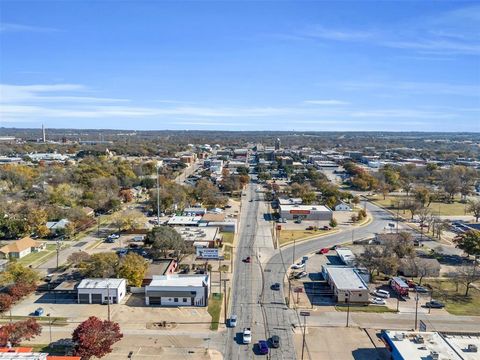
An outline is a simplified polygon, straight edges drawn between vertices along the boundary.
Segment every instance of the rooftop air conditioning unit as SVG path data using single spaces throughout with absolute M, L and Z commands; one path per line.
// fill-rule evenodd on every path
M 439 353 L 435 351 L 431 351 L 430 356 L 432 360 L 438 360 L 439 358 Z

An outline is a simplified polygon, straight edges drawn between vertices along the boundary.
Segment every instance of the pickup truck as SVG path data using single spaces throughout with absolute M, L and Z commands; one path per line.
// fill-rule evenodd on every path
M 243 343 L 246 344 L 250 344 L 251 342 L 251 329 L 249 328 L 244 328 L 243 331 Z

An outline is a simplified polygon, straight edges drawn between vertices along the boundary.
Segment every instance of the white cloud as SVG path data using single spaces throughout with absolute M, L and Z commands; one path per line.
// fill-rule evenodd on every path
M 330 99 L 327 99 L 323 100 L 305 100 L 304 102 L 305 104 L 318 105 L 349 105 L 350 103 L 345 101 L 339 100 Z
M 57 29 L 48 27 L 36 26 L 22 24 L 12 23 L 8 23 L 2 22 L 4 23 L 0 23 L 0 31 L 1 33 L 12 32 L 53 32 L 60 31 Z

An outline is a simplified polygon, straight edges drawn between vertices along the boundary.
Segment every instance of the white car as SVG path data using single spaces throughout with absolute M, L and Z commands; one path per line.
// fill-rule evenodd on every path
M 250 344 L 252 339 L 251 336 L 251 329 L 249 328 L 244 328 L 243 333 L 243 343 L 246 344 Z
M 302 269 L 306 266 L 305 265 L 304 263 L 296 263 L 298 264 L 293 264 L 291 267 L 291 269 Z
M 386 300 L 382 298 L 379 298 L 375 297 L 377 298 L 373 298 L 369 301 L 373 304 L 380 305 L 386 305 Z
M 379 289 L 381 290 L 377 290 L 373 293 L 378 297 L 383 298 L 388 298 L 390 297 L 390 293 L 388 291 L 384 290 Z
M 237 323 L 237 315 L 231 315 L 230 319 L 229 320 L 229 324 L 231 328 L 236 327 Z
M 119 239 L 120 237 L 120 235 L 114 233 L 110 235 L 109 234 L 109 238 L 114 239 Z

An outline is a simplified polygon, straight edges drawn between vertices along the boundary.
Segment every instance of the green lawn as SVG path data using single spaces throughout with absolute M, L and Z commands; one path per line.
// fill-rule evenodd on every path
M 212 294 L 209 299 L 208 309 L 208 313 L 210 314 L 212 318 L 210 328 L 210 330 L 218 330 L 219 325 L 220 315 L 222 307 L 223 294 L 219 293 L 212 293 Z
M 460 202 L 457 200 L 453 203 L 432 202 L 429 207 L 428 207 L 433 215 L 448 216 L 452 216 L 465 215 L 466 204 Z M 384 200 L 382 195 L 377 195 L 368 197 L 368 199 L 381 206 L 393 210 L 397 210 L 394 206 L 395 201 L 402 200 L 408 198 L 405 196 L 396 196 L 388 195 Z M 405 218 L 409 219 L 411 215 L 409 211 L 400 209 L 399 215 Z
M 465 285 L 460 284 L 457 293 L 455 283 L 450 280 L 444 279 L 428 279 L 423 281 L 424 285 L 430 286 L 433 290 L 433 298 L 445 303 L 445 309 L 450 313 L 456 315 L 480 316 L 480 291 L 471 287 L 469 291 L 469 295 L 465 298 Z
M 379 313 L 396 312 L 396 310 L 388 308 L 387 306 L 379 305 L 373 305 L 361 306 L 351 305 L 350 308 L 350 312 L 364 312 Z M 335 308 L 337 311 L 346 312 L 348 311 L 348 307 L 345 305 L 336 305 Z
M 321 235 L 329 232 L 330 231 L 322 230 L 316 230 L 318 231 L 310 230 L 280 230 L 279 245 L 281 246 L 293 241 L 296 240 L 296 241 Z
M 234 240 L 234 233 L 224 232 L 222 232 L 222 238 L 224 243 L 227 243 L 232 245 Z

